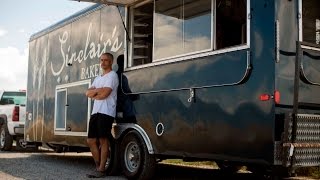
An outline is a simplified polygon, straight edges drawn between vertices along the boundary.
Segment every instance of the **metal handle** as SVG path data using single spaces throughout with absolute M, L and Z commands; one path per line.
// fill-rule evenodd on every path
M 195 102 L 195 89 L 191 88 L 189 89 L 190 95 L 189 99 L 188 97 L 188 102 L 192 102 L 193 99 Z

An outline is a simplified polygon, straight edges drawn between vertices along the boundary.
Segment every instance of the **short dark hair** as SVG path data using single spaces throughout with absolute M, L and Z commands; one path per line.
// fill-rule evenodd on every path
M 104 53 L 100 56 L 104 55 L 108 56 L 113 62 L 114 58 L 113 55 L 110 53 L 106 52 Z

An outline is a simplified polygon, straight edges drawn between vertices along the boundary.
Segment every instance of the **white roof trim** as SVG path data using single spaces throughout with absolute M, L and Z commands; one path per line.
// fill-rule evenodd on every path
M 126 6 L 137 3 L 138 2 L 142 0 L 73 0 L 76 1 L 80 1 L 78 2 L 82 1 L 96 3 L 106 4 L 113 5 L 126 5 Z

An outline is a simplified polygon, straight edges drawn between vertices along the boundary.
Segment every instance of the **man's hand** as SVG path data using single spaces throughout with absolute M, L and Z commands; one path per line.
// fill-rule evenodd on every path
M 106 98 L 111 94 L 112 90 L 112 89 L 108 87 L 100 88 L 99 88 L 92 87 L 88 89 L 86 93 L 86 96 L 93 99 L 98 100 L 102 100 Z
M 96 90 L 97 94 L 93 97 L 95 100 L 101 100 L 105 99 L 111 94 L 112 90 L 112 89 L 108 87 L 105 87 L 101 88 L 97 88 Z
M 98 93 L 97 94 L 97 89 L 94 87 L 89 88 L 86 92 L 86 96 L 90 98 L 94 98 Z

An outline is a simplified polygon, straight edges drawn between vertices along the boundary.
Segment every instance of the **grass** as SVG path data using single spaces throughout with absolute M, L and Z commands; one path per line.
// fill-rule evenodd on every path
M 297 175 L 301 176 L 305 176 L 310 177 L 317 179 L 320 179 L 320 166 L 318 167 L 302 167 L 297 169 L 296 171 Z
M 182 166 L 194 167 L 198 167 L 210 169 L 218 169 L 218 167 L 216 163 L 212 161 L 199 161 L 189 162 L 185 162 L 181 159 L 169 159 L 161 161 L 161 163 L 166 164 L 170 164 Z
M 170 164 L 182 166 L 194 167 L 212 169 L 219 169 L 218 165 L 213 161 L 201 161 L 189 162 L 185 162 L 181 159 L 167 159 L 169 160 L 165 160 L 161 161 L 161 163 L 166 164 Z M 320 179 L 320 166 L 318 167 L 304 167 L 296 169 L 296 172 L 298 176 L 302 176 L 311 177 L 316 179 Z M 244 166 L 239 170 L 246 170 L 246 167 Z
M 186 162 L 181 159 L 167 159 L 169 160 L 164 160 L 160 162 L 164 164 L 169 164 L 183 166 L 199 168 L 212 169 L 219 169 L 218 165 L 213 161 L 200 161 Z M 245 172 L 247 172 L 247 167 L 245 166 L 241 166 L 239 170 Z

